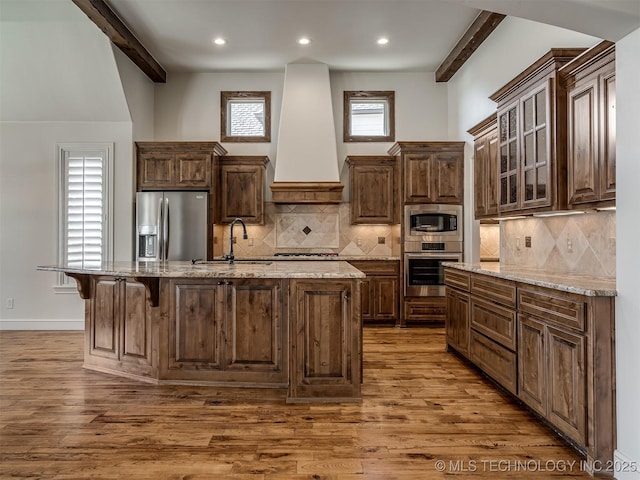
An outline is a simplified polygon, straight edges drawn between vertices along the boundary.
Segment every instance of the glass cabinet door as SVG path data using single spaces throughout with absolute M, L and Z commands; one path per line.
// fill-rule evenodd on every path
M 522 149 L 521 155 L 522 161 L 522 206 L 542 205 L 548 203 L 549 147 L 547 139 L 548 131 L 548 101 L 547 97 L 548 89 L 544 85 L 520 100 L 522 121 L 521 127 Z
M 518 207 L 518 173 L 519 169 L 518 146 L 518 105 L 515 103 L 504 108 L 498 115 L 499 143 L 499 170 L 500 176 L 499 207 L 500 211 L 505 211 L 512 210 Z

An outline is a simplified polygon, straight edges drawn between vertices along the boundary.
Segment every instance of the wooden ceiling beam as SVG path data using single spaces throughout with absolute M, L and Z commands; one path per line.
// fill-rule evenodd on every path
M 483 10 L 480 13 L 436 71 L 435 78 L 436 82 L 446 82 L 454 76 L 454 75 L 471 56 L 474 52 L 493 31 L 506 16 L 501 14 Z
M 160 83 L 166 83 L 166 73 L 163 68 L 137 39 L 133 33 L 120 19 L 104 0 L 72 0 L 107 36 L 110 40 L 142 70 L 153 82 Z

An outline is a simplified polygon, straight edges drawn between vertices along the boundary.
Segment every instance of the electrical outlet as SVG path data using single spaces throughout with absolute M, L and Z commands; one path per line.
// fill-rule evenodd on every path
M 385 237 L 378 237 L 378 244 L 385 244 L 386 242 L 386 241 Z
M 248 247 L 249 246 L 253 246 L 254 242 L 253 238 L 251 237 L 250 236 L 247 240 Z
M 7 298 L 6 301 L 6 308 L 9 309 L 13 309 L 14 307 L 14 299 L 12 298 Z
M 573 247 L 571 239 L 567 238 L 567 249 L 568 253 L 572 253 L 573 251 Z
M 516 237 L 515 240 L 516 251 L 521 249 L 521 241 L 520 237 Z
M 356 244 L 358 247 L 362 246 L 362 239 L 358 237 L 356 239 Z
M 615 252 L 616 248 L 616 238 L 615 236 L 609 238 L 609 248 L 611 252 Z
M 525 236 L 525 247 L 527 248 L 531 248 L 532 244 L 532 237 L 530 236 Z

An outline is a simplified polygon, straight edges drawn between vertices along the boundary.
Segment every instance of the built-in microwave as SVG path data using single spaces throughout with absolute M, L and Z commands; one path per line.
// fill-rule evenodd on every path
M 463 210 L 461 205 L 429 204 L 423 205 L 406 205 L 404 212 L 404 242 L 459 242 L 462 246 L 463 238 L 463 223 L 462 214 Z

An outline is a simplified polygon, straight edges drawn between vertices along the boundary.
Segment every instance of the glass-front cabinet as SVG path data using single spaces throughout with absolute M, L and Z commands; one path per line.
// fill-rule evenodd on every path
M 552 49 L 520 74 L 490 97 L 498 103 L 499 173 L 499 214 L 503 216 L 539 211 L 560 210 L 566 208 L 566 122 L 567 118 L 566 93 L 557 70 L 585 49 Z

